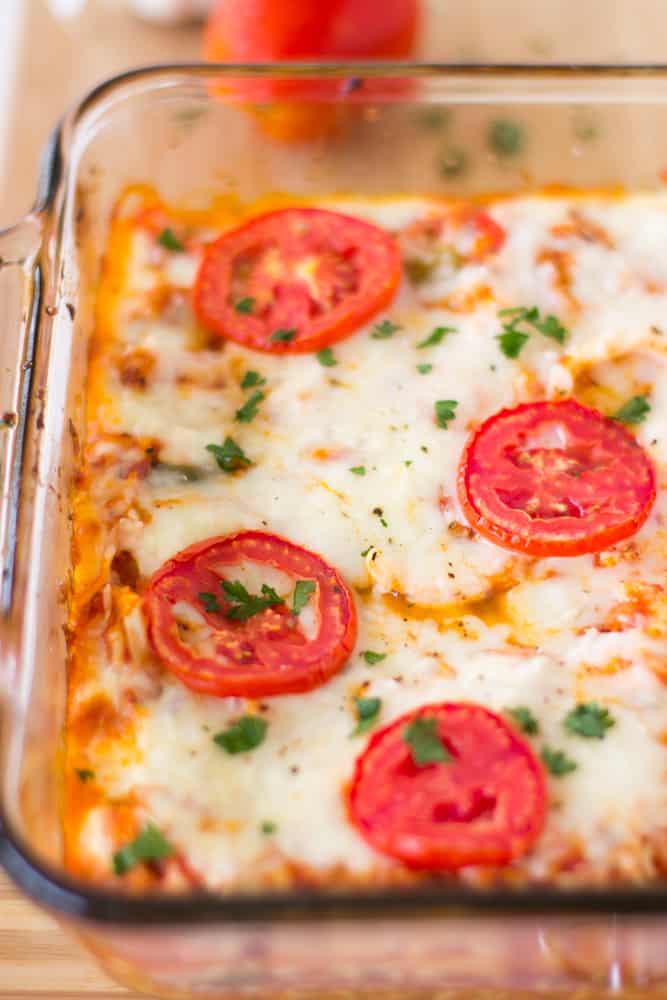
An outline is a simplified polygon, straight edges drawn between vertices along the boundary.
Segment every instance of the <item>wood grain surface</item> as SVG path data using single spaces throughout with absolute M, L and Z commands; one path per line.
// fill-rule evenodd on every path
M 200 33 L 194 28 L 171 31 L 139 24 L 124 13 L 122 0 L 90 0 L 82 16 L 70 22 L 57 22 L 48 14 L 46 0 L 26 0 L 26 29 L 17 82 L 7 176 L 0 179 L 0 226 L 17 221 L 30 205 L 34 193 L 40 152 L 51 127 L 69 104 L 97 81 L 132 65 L 197 58 Z M 430 59 L 497 61 L 643 61 L 665 60 L 664 39 L 667 26 L 667 6 L 660 0 L 563 0 L 556 3 L 514 0 L 425 0 L 427 26 L 423 34 L 423 55 Z M 139 996 L 111 983 L 77 942 L 66 935 L 53 921 L 28 902 L 0 874 L 0 1000 L 140 1000 Z
M 21 897 L 4 876 L 0 876 L 0 1000 L 86 1000 L 91 997 L 97 1000 L 140 1000 L 139 995 L 128 991 L 112 983 L 98 968 L 93 960 L 77 942 L 62 931 L 58 925 L 31 903 Z

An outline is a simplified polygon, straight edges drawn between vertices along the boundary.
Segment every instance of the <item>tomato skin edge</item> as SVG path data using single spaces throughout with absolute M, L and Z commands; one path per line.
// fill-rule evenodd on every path
M 214 336 L 234 342 L 249 350 L 274 354 L 299 354 L 314 353 L 351 336 L 389 305 L 397 293 L 403 274 L 401 250 L 395 238 L 383 228 L 358 217 L 333 210 L 310 205 L 299 205 L 274 210 L 250 217 L 222 234 L 205 248 L 192 293 L 193 307 L 199 323 Z M 240 248 L 249 234 L 262 227 L 280 226 L 287 215 L 293 213 L 320 218 L 329 216 L 331 225 L 344 226 L 349 223 L 357 232 L 360 243 L 365 230 L 368 235 L 368 246 L 374 255 L 381 251 L 383 270 L 379 275 L 370 274 L 376 280 L 364 296 L 356 293 L 346 311 L 339 306 L 330 321 L 320 320 L 321 328 L 309 331 L 290 342 L 273 341 L 252 331 L 243 332 L 244 316 L 235 315 L 224 299 L 228 292 L 226 283 L 217 291 L 215 268 L 225 267 L 234 254 L 234 239 L 238 237 Z M 214 301 L 216 296 L 223 300 L 221 307 Z M 220 264 L 214 259 L 219 252 L 221 257 Z M 232 324 L 238 333 L 230 332 Z
M 469 435 L 460 459 L 457 475 L 457 493 L 460 506 L 470 526 L 486 539 L 507 550 L 537 557 L 571 557 L 599 552 L 634 535 L 647 520 L 656 498 L 656 475 L 653 463 L 645 452 L 651 476 L 651 491 L 642 510 L 634 517 L 584 538 L 580 537 L 571 539 L 555 538 L 531 538 L 516 534 L 509 536 L 507 530 L 497 526 L 480 512 L 471 498 L 468 483 L 469 457 L 487 426 L 506 415 L 511 415 L 523 408 L 532 407 L 533 403 L 525 403 L 515 407 L 506 407 L 487 418 Z M 602 419 L 617 428 L 617 424 L 611 419 L 599 414 Z
M 353 772 L 343 791 L 348 821 L 359 831 L 370 846 L 379 853 L 392 858 L 412 870 L 448 872 L 472 865 L 495 867 L 506 865 L 528 852 L 544 830 L 548 809 L 548 781 L 546 771 L 528 740 L 512 725 L 498 713 L 472 702 L 451 702 L 422 705 L 401 715 L 390 723 L 372 733 L 364 749 L 356 758 Z M 355 792 L 364 775 L 367 755 L 396 731 L 415 719 L 422 716 L 437 717 L 437 711 L 454 707 L 463 710 L 479 710 L 512 733 L 512 740 L 528 761 L 537 783 L 536 801 L 531 829 L 522 836 L 508 832 L 506 848 L 502 852 L 491 845 L 485 849 L 477 844 L 475 860 L 471 861 L 467 852 L 457 852 L 448 846 L 446 859 L 441 850 L 434 848 L 430 851 L 419 850 L 415 838 L 403 837 L 403 847 L 400 852 L 388 846 L 393 834 L 380 838 L 355 816 L 354 806 Z M 377 840 L 385 840 L 384 847 Z
M 145 591 L 142 608 L 150 646 L 164 668 L 190 689 L 198 693 L 221 697 L 233 696 L 255 698 L 277 695 L 308 692 L 324 684 L 344 667 L 354 648 L 357 636 L 357 613 L 353 594 L 338 571 L 317 554 L 273 533 L 245 530 L 222 536 L 214 536 L 192 544 L 164 562 L 152 576 Z M 250 538 L 265 541 L 268 537 L 275 545 L 285 544 L 293 551 L 305 554 L 308 559 L 315 560 L 334 574 L 341 604 L 344 628 L 334 649 L 329 652 L 328 658 L 320 668 L 314 667 L 300 671 L 287 670 L 277 675 L 273 670 L 268 677 L 255 672 L 242 673 L 238 670 L 226 678 L 217 673 L 212 676 L 201 676 L 190 661 L 181 656 L 179 661 L 174 658 L 169 630 L 164 628 L 163 600 L 156 590 L 161 580 L 174 572 L 180 565 L 189 563 L 200 554 L 223 542 L 230 543 L 242 538 Z

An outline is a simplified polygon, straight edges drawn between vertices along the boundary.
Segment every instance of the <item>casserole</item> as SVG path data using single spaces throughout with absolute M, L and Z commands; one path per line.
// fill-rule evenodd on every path
M 424 996 L 453 989 L 458 995 L 562 995 L 579 986 L 582 996 L 641 995 L 667 979 L 662 946 L 664 899 L 659 889 L 578 891 L 478 892 L 428 886 L 388 893 L 290 894 L 140 898 L 88 889 L 63 875 L 60 863 L 59 760 L 65 677 L 63 584 L 70 564 L 66 500 L 79 456 L 86 341 L 109 208 L 125 184 L 142 177 L 155 183 L 167 199 L 208 202 L 211 192 L 228 190 L 247 200 L 274 189 L 303 194 L 349 190 L 370 195 L 448 189 L 452 173 L 442 169 L 443 153 L 465 144 L 471 169 L 456 178 L 456 194 L 557 184 L 655 188 L 667 151 L 661 127 L 667 93 L 667 70 L 348 67 L 291 70 L 181 67 L 139 71 L 102 86 L 65 119 L 51 146 L 35 211 L 3 237 L 0 285 L 5 310 L 2 379 L 3 440 L 2 585 L 3 616 L 3 864 L 20 885 L 83 936 L 110 970 L 127 983 L 166 996 L 302 995 L 338 994 Z M 348 129 L 298 148 L 273 144 L 238 108 L 250 79 L 295 74 L 298 98 L 356 107 Z M 527 141 L 511 155 L 493 155 L 486 144 L 490 121 L 510 118 L 521 123 Z M 210 98 L 209 84 L 224 74 L 225 100 Z M 328 76 L 338 85 L 309 91 L 309 80 Z M 376 76 L 366 99 L 362 80 Z M 619 135 L 631 136 L 633 143 L 619 149 Z

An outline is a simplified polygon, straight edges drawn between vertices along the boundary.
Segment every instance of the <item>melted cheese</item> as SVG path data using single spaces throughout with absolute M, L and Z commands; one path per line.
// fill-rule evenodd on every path
M 105 589 L 114 552 L 131 553 L 141 585 L 167 558 L 193 542 L 245 528 L 273 531 L 322 554 L 357 592 L 360 639 L 345 669 L 316 692 L 251 702 L 196 696 L 154 662 L 135 607 L 120 616 L 128 639 L 120 651 L 109 641 L 111 617 L 98 609 L 72 640 L 75 666 L 70 694 L 69 761 L 92 768 L 109 801 L 136 801 L 138 815 L 157 825 L 207 887 L 220 888 L 289 882 L 295 870 L 312 881 L 399 878 L 398 866 L 374 854 L 347 820 L 344 791 L 366 737 L 352 737 L 355 695 L 382 698 L 381 724 L 425 702 L 471 700 L 499 710 L 528 706 L 541 725 L 534 746 L 564 750 L 578 765 L 570 775 L 551 778 L 548 826 L 532 852 L 513 866 L 527 881 L 647 880 L 659 875 L 659 845 L 667 827 L 665 646 L 666 570 L 667 357 L 661 341 L 667 308 L 667 198 L 655 195 L 620 198 L 535 196 L 500 200 L 487 209 L 508 234 L 502 249 L 484 261 L 456 262 L 446 246 L 430 246 L 429 278 L 415 287 L 405 280 L 385 316 L 401 327 L 390 339 L 375 339 L 372 322 L 332 349 L 337 365 L 324 368 L 313 355 L 263 355 L 227 342 L 222 350 L 207 347 L 188 308 L 188 290 L 196 273 L 197 254 L 160 252 L 143 231 L 133 231 L 121 291 L 98 333 L 91 383 L 105 388 L 89 400 L 89 448 L 103 448 L 107 436 L 127 434 L 158 449 L 161 466 L 133 481 L 134 499 L 110 516 L 99 485 L 97 507 L 108 547 L 82 577 Z M 653 512 L 634 539 L 598 556 L 533 560 L 500 549 L 469 531 L 456 499 L 456 470 L 469 430 L 490 413 L 527 399 L 573 394 L 609 413 L 636 393 L 650 393 L 652 410 L 636 434 L 656 463 L 661 488 Z M 444 209 L 437 201 L 409 199 L 381 203 L 322 201 L 397 231 L 406 255 L 422 252 L 418 225 Z M 560 317 L 570 332 L 565 346 L 534 333 L 517 360 L 507 359 L 498 346 L 499 309 L 532 304 Z M 132 738 L 83 745 L 78 722 L 81 705 L 101 691 L 132 730 Z M 246 710 L 260 713 L 269 724 L 265 742 L 250 754 L 228 755 L 211 738 Z M 607 706 L 616 721 L 603 740 L 580 738 L 563 727 L 565 714 L 585 700 Z M 205 445 L 222 442 L 230 434 L 254 463 L 241 476 L 221 473 Z M 266 378 L 265 397 L 252 423 L 235 422 L 235 412 L 248 398 L 239 381 L 249 368 Z M 68 831 L 71 852 L 99 851 L 99 817 Z M 123 377 L 122 357 L 139 349 L 155 359 L 144 386 Z M 434 420 L 434 403 L 444 398 L 457 400 L 456 417 L 445 430 Z M 417 347 L 438 326 L 455 328 L 437 346 Z M 371 667 L 361 654 L 370 648 L 387 656 Z M 156 292 L 167 287 L 171 300 L 156 307 Z

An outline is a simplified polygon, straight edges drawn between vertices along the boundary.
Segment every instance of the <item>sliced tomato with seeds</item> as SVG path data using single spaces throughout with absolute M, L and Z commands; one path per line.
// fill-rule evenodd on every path
M 648 517 L 656 495 L 655 474 L 651 461 L 637 440 L 623 425 L 571 399 L 530 403 L 501 411 L 488 418 L 470 438 L 462 455 L 458 479 L 459 499 L 469 522 L 483 535 L 506 548 L 538 556 L 570 556 L 599 551 L 634 534 Z
M 532 748 L 509 723 L 483 706 L 469 703 L 442 703 L 425 706 L 406 714 L 374 733 L 357 761 L 349 793 L 349 817 L 371 846 L 411 867 L 436 871 L 457 869 L 469 865 L 505 865 L 526 853 L 543 830 L 546 810 L 546 775 Z M 446 752 L 446 760 L 417 766 L 406 735 L 419 719 L 432 726 Z
M 399 284 L 401 272 L 400 252 L 395 241 L 386 231 L 367 222 L 336 212 L 313 208 L 289 208 L 264 214 L 225 234 L 206 248 L 194 290 L 194 308 L 203 327 L 254 350 L 276 353 L 315 352 L 346 337 L 390 303 Z
M 187 687 L 199 692 L 217 696 L 258 697 L 307 691 L 324 683 L 344 666 L 356 641 L 356 614 L 353 596 L 339 573 L 316 554 L 275 535 L 257 531 L 247 531 L 211 538 L 187 548 L 166 562 L 150 579 L 144 602 L 149 638 L 158 657 Z M 248 594 L 249 601 L 236 605 L 232 596 L 241 567 L 249 564 L 276 570 L 293 580 L 292 592 L 299 580 L 315 585 L 307 589 L 315 620 L 314 629 L 307 632 L 299 615 L 292 613 L 290 594 L 279 594 L 266 587 L 268 596 Z

